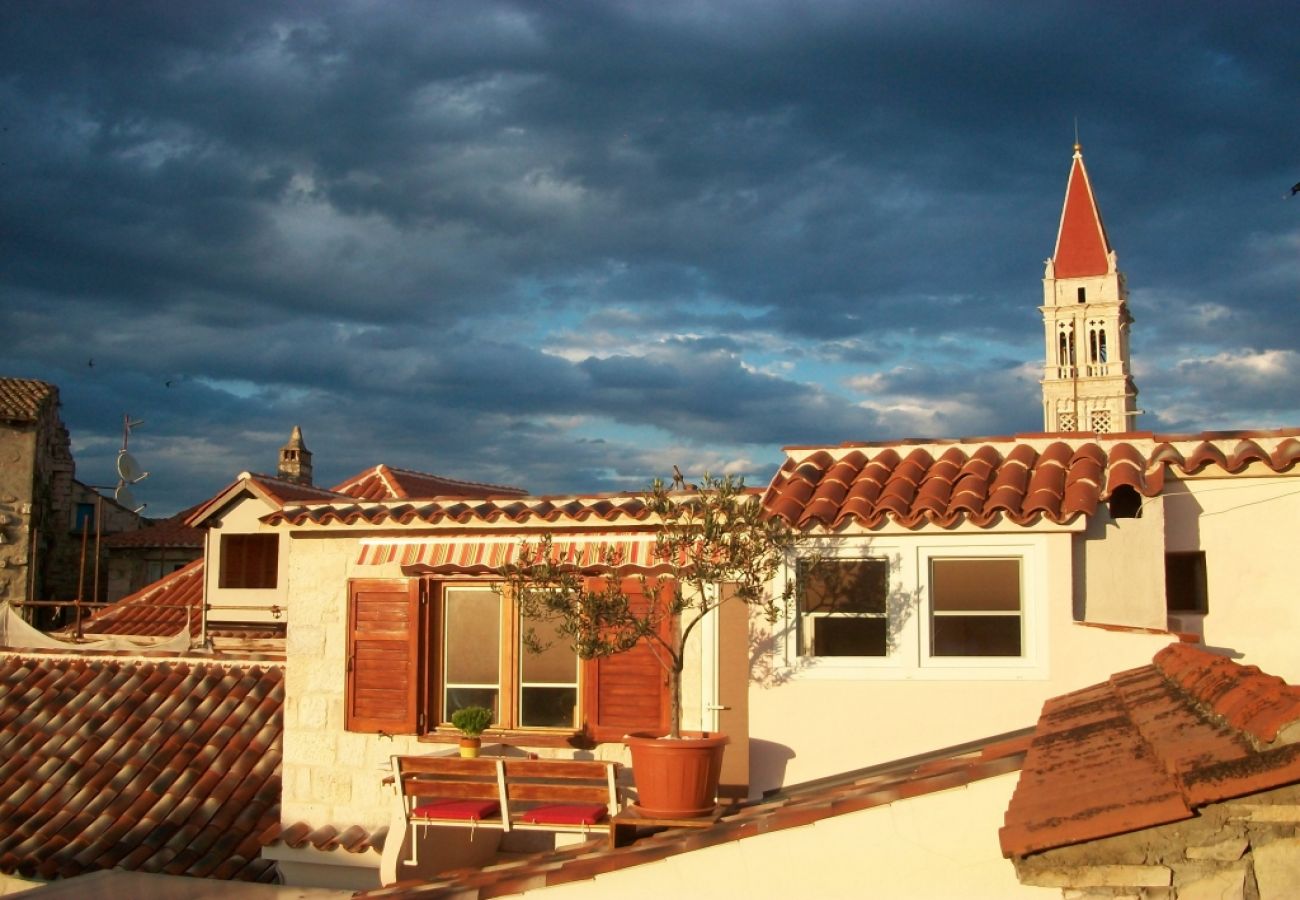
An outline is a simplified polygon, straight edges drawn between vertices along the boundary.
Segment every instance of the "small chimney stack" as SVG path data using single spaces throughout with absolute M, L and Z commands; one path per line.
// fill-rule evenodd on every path
M 304 443 L 300 426 L 294 425 L 289 442 L 280 449 L 278 473 L 280 478 L 297 484 L 312 485 L 312 455 Z

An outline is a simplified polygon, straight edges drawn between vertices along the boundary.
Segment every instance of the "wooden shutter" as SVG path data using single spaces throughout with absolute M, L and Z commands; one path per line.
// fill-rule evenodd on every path
M 667 734 L 670 718 L 667 673 L 644 641 L 629 650 L 609 657 L 587 661 L 586 666 L 585 706 L 588 732 L 595 741 L 618 741 L 626 734 L 636 732 L 650 732 L 658 735 Z M 643 594 L 639 579 L 631 578 L 623 582 L 622 587 L 637 608 L 646 609 L 650 600 Z M 666 637 L 676 625 L 665 621 L 662 631 Z
M 274 534 L 234 534 L 222 536 L 219 588 L 273 588 L 277 587 L 279 535 Z
M 421 700 L 420 629 L 420 595 L 414 584 L 404 581 L 366 579 L 349 582 L 347 669 L 345 696 L 345 729 L 356 732 L 416 733 Z

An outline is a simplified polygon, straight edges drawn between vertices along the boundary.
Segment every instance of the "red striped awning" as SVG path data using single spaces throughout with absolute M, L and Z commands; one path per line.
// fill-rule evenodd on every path
M 521 538 L 510 539 L 437 539 L 425 541 L 363 542 L 358 560 L 358 565 L 380 565 L 397 563 L 405 574 L 450 574 L 479 575 L 492 574 L 503 566 L 515 562 L 521 547 Z M 656 557 L 656 537 L 652 534 L 634 534 L 566 539 L 556 538 L 552 541 L 553 561 L 586 572 L 604 572 L 613 568 L 619 571 L 646 572 L 664 568 L 663 561 Z M 616 565 L 610 566 L 611 550 Z

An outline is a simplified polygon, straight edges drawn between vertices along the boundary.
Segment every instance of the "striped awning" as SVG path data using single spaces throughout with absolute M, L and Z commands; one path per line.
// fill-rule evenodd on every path
M 471 538 L 389 541 L 362 541 L 358 565 L 381 565 L 397 563 L 405 574 L 478 575 L 491 574 L 503 566 L 515 562 L 520 552 L 522 537 L 509 538 Z M 664 569 L 663 561 L 655 557 L 656 539 L 654 534 L 624 534 L 552 539 L 553 561 L 583 572 L 598 573 L 607 571 L 648 572 Z

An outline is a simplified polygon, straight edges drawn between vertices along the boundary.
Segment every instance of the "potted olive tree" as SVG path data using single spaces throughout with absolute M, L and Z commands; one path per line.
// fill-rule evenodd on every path
M 780 594 L 773 593 L 774 579 L 792 547 L 795 535 L 781 519 L 765 515 L 757 493 L 745 489 L 742 478 L 705 475 L 698 488 L 676 490 L 657 479 L 643 499 L 659 530 L 656 539 L 654 575 L 640 575 L 642 594 L 660 601 L 634 605 L 624 589 L 617 555 L 607 554 L 605 576 L 595 580 L 556 560 L 549 535 L 521 546 L 517 562 L 502 568 L 503 588 L 513 593 L 525 619 L 549 622 L 583 660 L 609 656 L 645 642 L 666 672 L 670 698 L 670 727 L 667 735 L 630 735 L 624 738 L 631 750 L 640 806 L 646 814 L 661 816 L 704 815 L 713 809 L 726 735 L 681 732 L 681 676 L 686 660 L 687 641 L 704 618 L 724 602 L 740 602 L 759 610 L 774 622 L 791 596 L 791 584 Z M 678 786 L 692 786 L 693 797 L 671 797 L 666 793 Z

